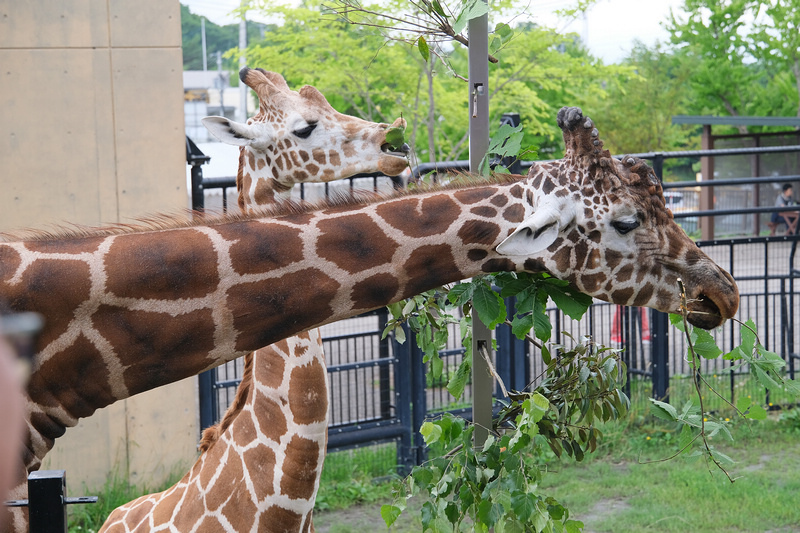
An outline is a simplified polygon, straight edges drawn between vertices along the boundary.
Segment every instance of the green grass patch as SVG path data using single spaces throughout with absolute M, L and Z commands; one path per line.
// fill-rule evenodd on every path
M 358 504 L 382 501 L 390 498 L 394 482 L 397 478 L 396 444 L 390 443 L 350 450 L 331 452 L 326 456 L 316 501 L 315 510 L 320 511 L 346 508 Z
M 118 507 L 146 494 L 160 492 L 169 488 L 179 481 L 185 473 L 184 469 L 176 469 L 164 483 L 156 487 L 140 486 L 133 486 L 116 474 L 109 478 L 100 492 L 90 491 L 84 487 L 83 493 L 98 496 L 98 502 L 94 504 L 72 505 L 68 506 L 68 533 L 93 533 L 99 530 L 111 512 Z
M 678 435 L 674 428 L 634 416 L 626 423 L 608 424 L 604 445 L 582 463 L 554 458 L 546 464 L 549 471 L 540 487 L 568 507 L 573 517 L 584 521 L 588 529 L 595 531 L 723 532 L 736 531 L 796 530 L 800 522 L 800 508 L 792 503 L 800 487 L 800 415 L 791 411 L 758 423 L 731 422 L 729 427 L 734 437 L 734 442 L 717 438 L 711 444 L 737 462 L 725 468 L 736 481 L 732 484 L 722 471 L 700 458 L 691 458 L 683 454 L 673 459 L 666 460 L 678 451 Z

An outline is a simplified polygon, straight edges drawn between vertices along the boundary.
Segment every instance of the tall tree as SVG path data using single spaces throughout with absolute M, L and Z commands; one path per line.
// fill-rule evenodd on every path
M 753 86 L 759 85 L 759 72 L 751 66 L 753 62 L 752 45 L 745 33 L 746 15 L 757 12 L 758 3 L 754 0 L 684 0 L 683 10 L 686 14 L 685 20 L 672 12 L 667 27 L 671 35 L 671 41 L 677 52 L 684 60 L 683 66 L 692 72 L 689 83 L 694 95 L 691 105 L 695 114 L 722 113 L 732 116 L 751 114 L 756 101 L 756 94 L 751 90 Z M 746 133 L 746 126 L 740 129 Z
M 766 2 L 764 11 L 765 19 L 758 24 L 758 32 L 754 35 L 757 56 L 769 73 L 773 94 L 777 93 L 778 97 L 773 102 L 783 110 L 788 112 L 788 106 L 793 106 L 793 110 L 800 118 L 800 6 L 796 0 L 771 0 Z

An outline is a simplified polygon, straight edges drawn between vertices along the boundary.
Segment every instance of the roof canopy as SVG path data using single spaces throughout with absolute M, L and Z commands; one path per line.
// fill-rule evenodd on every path
M 672 118 L 672 124 L 724 125 L 727 126 L 787 126 L 800 128 L 800 117 L 772 117 L 738 116 L 734 117 L 726 116 L 701 116 L 677 115 Z

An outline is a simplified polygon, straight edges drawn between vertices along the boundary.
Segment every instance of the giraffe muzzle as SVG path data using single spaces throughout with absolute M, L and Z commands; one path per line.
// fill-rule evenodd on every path
M 381 151 L 385 154 L 405 158 L 410 151 L 410 147 L 407 143 L 403 143 L 400 147 L 395 148 L 389 143 L 383 143 L 381 146 Z
M 735 316 L 739 305 L 739 295 L 738 288 L 732 276 L 725 270 L 719 269 L 723 279 L 719 279 L 699 287 L 696 295 L 692 296 L 687 294 L 688 300 L 687 304 L 688 310 L 687 321 L 694 326 L 709 330 L 722 325 L 726 320 Z

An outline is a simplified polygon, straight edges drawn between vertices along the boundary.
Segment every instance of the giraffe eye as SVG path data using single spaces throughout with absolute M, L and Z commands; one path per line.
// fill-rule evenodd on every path
M 317 126 L 317 123 L 309 123 L 306 127 L 293 131 L 293 134 L 302 139 L 308 138 Z
M 635 229 L 640 226 L 638 220 L 617 220 L 611 222 L 611 225 L 619 234 L 624 235 Z

